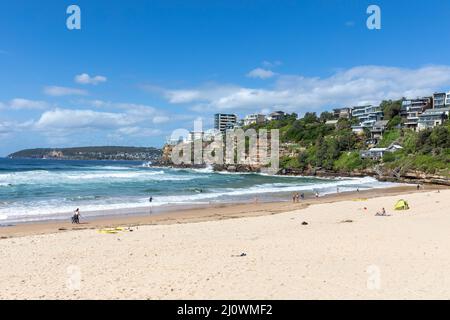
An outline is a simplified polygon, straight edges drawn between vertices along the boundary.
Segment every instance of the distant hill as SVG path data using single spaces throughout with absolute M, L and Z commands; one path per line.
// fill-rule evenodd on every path
M 82 160 L 143 160 L 154 161 L 159 159 L 162 153 L 161 149 L 150 147 L 135 147 L 113 146 L 97 146 L 92 147 L 59 148 L 49 148 L 27 149 L 13 153 L 8 156 L 10 158 L 26 158 L 49 159 Z

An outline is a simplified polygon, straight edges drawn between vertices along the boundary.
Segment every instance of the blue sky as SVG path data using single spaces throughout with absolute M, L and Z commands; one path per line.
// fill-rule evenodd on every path
M 411 1 L 318 0 L 296 1 L 155 1 L 19 0 L 0 2 L 0 156 L 23 148 L 94 145 L 118 145 L 161 146 L 174 128 L 192 129 L 194 119 L 203 118 L 206 129 L 212 125 L 212 115 L 217 112 L 232 112 L 242 116 L 248 113 L 284 109 L 302 114 L 306 111 L 322 111 L 334 107 L 367 102 L 376 103 L 385 98 L 426 95 L 439 90 L 450 90 L 450 2 L 445 0 Z M 81 7 L 82 29 L 69 31 L 66 27 L 66 9 L 71 3 Z M 366 9 L 372 3 L 381 7 L 382 30 L 369 30 L 366 26 Z

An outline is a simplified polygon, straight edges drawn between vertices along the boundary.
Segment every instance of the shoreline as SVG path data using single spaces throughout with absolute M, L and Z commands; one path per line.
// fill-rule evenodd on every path
M 191 223 L 260 216 L 278 214 L 307 208 L 311 205 L 340 202 L 357 198 L 370 199 L 387 196 L 401 195 L 427 191 L 448 189 L 448 187 L 436 185 L 427 185 L 425 189 L 417 190 L 415 186 L 406 185 L 383 188 L 329 194 L 318 198 L 309 197 L 299 203 L 293 203 L 289 199 L 282 201 L 263 202 L 206 204 L 193 207 L 187 206 L 179 206 L 153 213 L 148 213 L 149 208 L 136 208 L 113 210 L 116 214 L 91 217 L 87 218 L 81 217 L 81 223 L 77 225 L 72 224 L 69 218 L 65 220 L 53 220 L 26 222 L 0 227 L 0 240 L 5 239 L 32 235 L 51 234 L 73 231 L 119 227 L 131 227 L 147 225 L 161 225 Z
M 450 196 L 450 188 L 439 188 L 419 190 L 407 186 L 357 194 L 348 193 L 306 202 L 297 206 L 291 203 L 251 204 L 204 209 L 202 214 L 182 212 L 179 219 L 171 218 L 164 221 L 139 221 L 146 224 L 112 233 L 95 231 L 94 224 L 83 226 L 85 230 L 56 233 L 50 229 L 0 241 L 2 254 L 0 261 L 0 299 L 85 299 L 193 300 L 216 299 L 242 299 L 249 300 L 274 299 L 450 299 L 450 279 L 448 272 L 450 243 L 448 239 Z M 394 205 L 402 198 L 409 202 L 409 211 L 395 211 Z M 375 215 L 383 206 L 387 212 L 386 216 Z

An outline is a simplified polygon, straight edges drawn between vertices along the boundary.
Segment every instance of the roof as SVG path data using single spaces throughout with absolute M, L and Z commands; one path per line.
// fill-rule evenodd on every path
M 269 115 L 281 114 L 285 114 L 285 112 L 281 111 L 276 111 L 274 112 L 273 112 Z
M 400 145 L 394 143 L 390 145 L 387 149 L 391 149 L 389 150 L 395 149 L 400 150 L 398 149 L 402 149 L 404 148 Z
M 387 126 L 387 125 L 389 121 L 387 120 L 378 120 L 380 121 L 376 121 L 373 126 L 375 127 L 382 126 Z
M 374 152 L 382 152 L 387 150 L 387 148 L 372 148 L 367 151 Z

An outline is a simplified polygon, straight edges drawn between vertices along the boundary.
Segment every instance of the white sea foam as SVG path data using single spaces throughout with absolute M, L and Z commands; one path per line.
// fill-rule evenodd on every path
M 370 177 L 358 178 L 331 180 L 329 182 L 313 183 L 307 183 L 303 182 L 297 185 L 290 183 L 285 183 L 279 182 L 256 185 L 249 188 L 220 188 L 220 186 L 208 192 L 203 192 L 187 195 L 178 195 L 180 194 L 154 197 L 154 200 L 150 205 L 147 197 L 96 198 L 94 197 L 82 197 L 78 199 L 66 199 L 65 203 L 61 203 L 61 200 L 56 199 L 23 203 L 19 203 L 1 208 L 0 209 L 0 216 L 7 217 L 3 219 L 14 221 L 16 220 L 29 221 L 38 220 L 57 215 L 58 217 L 65 216 L 69 216 L 75 207 L 81 207 L 83 212 L 120 209 L 125 209 L 150 206 L 155 207 L 167 205 L 189 204 L 189 205 L 205 203 L 219 200 L 223 201 L 236 199 L 240 197 L 252 197 L 256 195 L 259 197 L 273 193 L 288 192 L 318 192 L 322 195 L 336 193 L 338 186 L 341 192 L 348 191 L 353 191 L 358 188 L 361 190 L 373 188 L 382 188 L 396 185 L 397 184 L 379 182 L 375 179 Z
M 189 169 L 192 171 L 198 173 L 214 173 L 214 170 L 212 166 L 206 166 L 208 167 L 197 169 Z
M 150 168 L 152 166 L 152 162 L 150 161 L 146 162 L 141 165 L 141 167 Z
M 69 183 L 70 184 L 76 183 L 102 181 L 107 180 L 111 182 L 115 180 L 119 181 L 122 180 L 138 181 L 155 180 L 178 181 L 186 181 L 198 178 L 201 178 L 190 175 L 177 175 L 165 174 L 165 171 L 156 171 L 134 170 L 127 169 L 128 171 L 103 170 L 93 171 L 65 171 L 61 172 L 55 171 L 46 171 L 42 170 L 8 173 L 0 174 L 0 186 L 17 185 L 36 184 L 49 185 Z
M 0 182 L 0 187 L 8 187 L 12 186 L 12 184 L 7 182 Z

